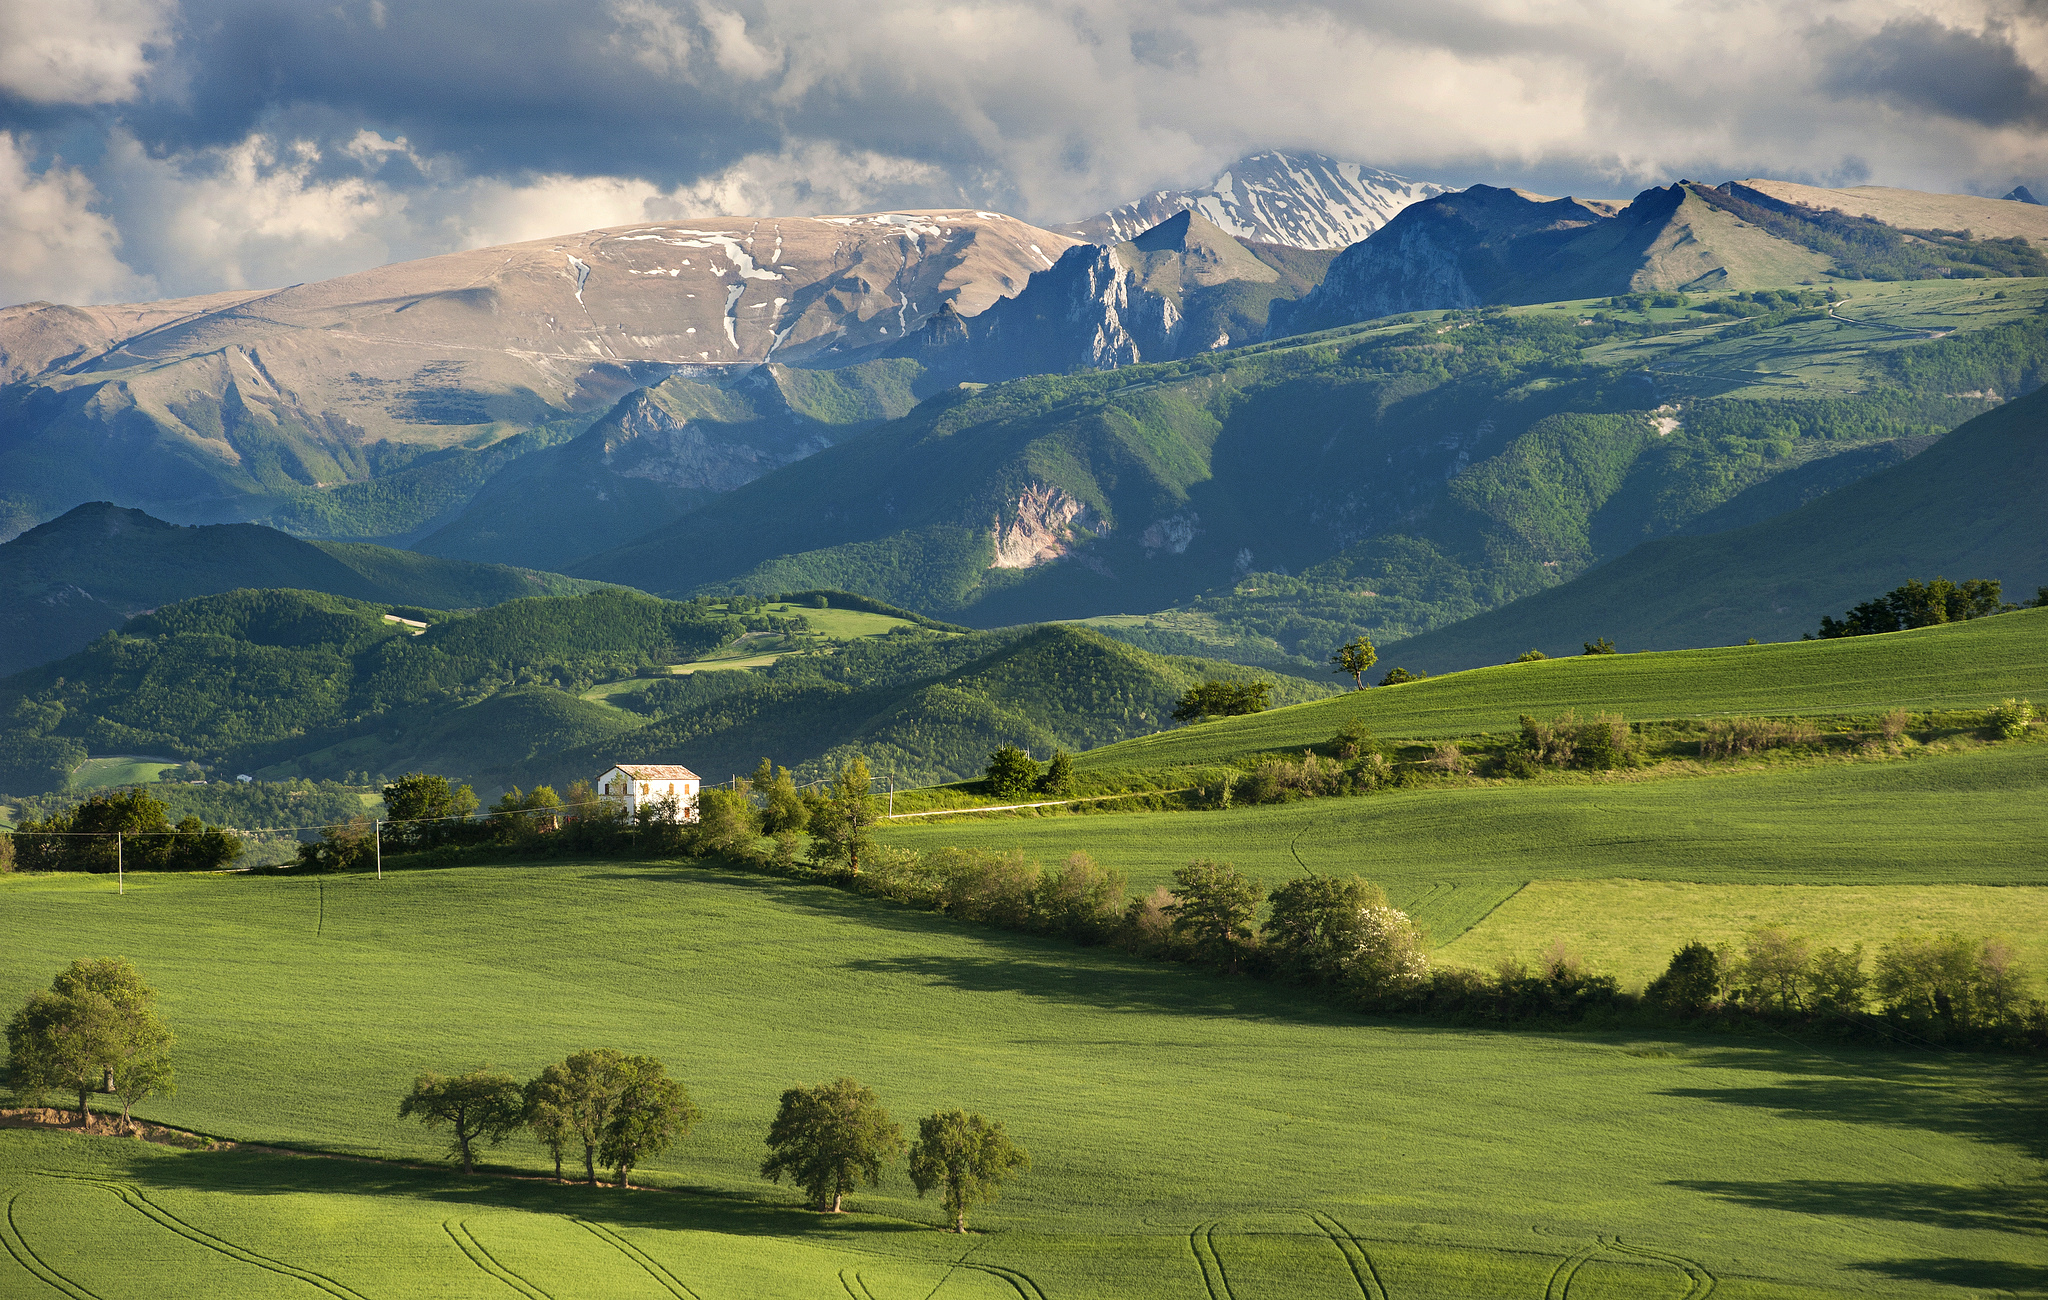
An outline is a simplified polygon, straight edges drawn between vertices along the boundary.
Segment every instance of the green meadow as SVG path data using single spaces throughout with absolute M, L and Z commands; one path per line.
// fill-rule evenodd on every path
M 1522 713 L 1547 718 L 1569 709 L 1614 712 L 1634 720 L 1747 715 L 1869 715 L 1900 706 L 1911 710 L 1981 708 L 2013 695 L 2048 703 L 2048 610 L 2029 609 L 1991 618 L 1882 635 L 1822 641 L 1562 658 L 1489 667 L 1144 736 L 1076 756 L 1081 770 L 1164 767 L 1225 761 L 1247 753 L 1285 751 L 1327 740 L 1355 717 L 1383 738 L 1420 739 L 1514 730 Z
M 1500 1033 L 1371 1021 L 1304 1000 L 1286 988 L 977 928 L 825 888 L 694 867 L 605 863 L 412 871 L 328 879 L 133 877 L 122 897 L 103 878 L 0 878 L 0 989 L 21 996 L 76 954 L 122 952 L 149 973 L 180 1036 L 180 1091 L 143 1108 L 149 1118 L 234 1140 L 416 1165 L 311 1158 L 257 1147 L 186 1152 L 115 1139 L 0 1131 L 0 1293 L 112 1300 L 169 1294 L 411 1296 L 841 1297 L 1519 1297 L 1990 1295 L 2044 1286 L 2042 1065 L 2029 1059 L 1751 1039 Z M 651 1191 L 560 1187 L 538 1178 L 544 1157 L 531 1143 L 500 1147 L 476 1180 L 432 1163 L 438 1144 L 394 1115 L 413 1074 L 489 1062 L 518 1074 L 595 1043 L 661 1055 L 707 1114 L 697 1132 L 642 1173 Z M 898 1169 L 840 1220 L 810 1214 L 753 1173 L 778 1091 L 843 1073 L 874 1086 L 902 1122 L 941 1107 L 968 1106 L 1004 1120 L 1035 1160 L 965 1240 L 944 1233 Z

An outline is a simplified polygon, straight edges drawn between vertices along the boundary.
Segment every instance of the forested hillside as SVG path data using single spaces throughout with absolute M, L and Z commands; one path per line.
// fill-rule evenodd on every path
M 468 616 L 406 609 L 431 625 L 417 635 L 386 618 L 386 607 L 303 591 L 240 591 L 175 604 L 136 619 L 77 654 L 0 682 L 0 789 L 23 795 L 58 788 L 87 754 L 154 753 L 279 779 L 430 769 L 487 787 L 584 777 L 620 759 L 687 762 L 711 773 L 771 756 L 784 765 L 818 772 L 852 747 L 897 767 L 906 782 L 972 775 L 997 745 L 1078 749 L 1161 729 L 1186 688 L 1214 675 L 1269 680 L 1266 674 L 1230 665 L 1154 656 L 1080 629 L 1045 628 L 965 635 L 902 623 L 895 635 L 847 643 L 835 653 L 788 654 L 763 672 L 730 669 L 667 677 L 668 668 L 720 647 L 789 630 L 795 618 L 762 612 L 747 603 L 665 602 L 614 589 L 577 597 L 524 599 Z M 658 672 L 646 689 L 615 696 L 630 707 L 580 697 L 596 685 Z M 1327 695 L 1336 686 L 1275 678 L 1272 693 L 1281 704 Z
M 183 527 L 104 502 L 83 505 L 0 546 L 0 676 L 70 653 L 137 613 L 180 600 L 242 588 L 294 587 L 360 600 L 443 609 L 477 608 L 524 596 L 571 594 L 601 585 L 540 571 L 440 558 L 375 545 L 307 541 L 255 524 Z
M 574 566 L 571 571 L 671 593 L 826 586 L 858 590 L 980 625 L 1185 607 L 1218 617 L 1231 643 L 1262 639 L 1267 661 L 1318 660 L 1359 628 L 1393 640 L 1465 618 L 1564 581 L 1649 539 L 1744 520 L 1744 495 L 1800 470 L 1787 496 L 1818 492 L 1927 445 L 1928 439 L 2039 383 L 2048 354 L 2043 280 L 1895 285 L 1848 299 L 1802 288 L 1700 298 L 1671 294 L 1405 318 L 1264 346 L 1105 373 L 1035 377 L 931 399 L 904 419 L 763 478 L 634 544 Z
M 2010 601 L 2031 601 L 2048 580 L 2048 528 L 2044 528 L 2042 485 L 2048 481 L 2048 391 L 2039 390 L 1968 422 L 1910 461 L 1839 488 L 1790 513 L 1731 532 L 1656 541 L 1564 584 L 1470 620 L 1387 647 L 1386 657 L 1416 670 L 1441 671 L 1505 661 L 1532 647 L 1554 654 L 1571 653 L 1589 638 L 1604 636 L 1630 651 L 1791 640 L 1814 630 L 1821 620 L 1915 578 L 1998 579 Z

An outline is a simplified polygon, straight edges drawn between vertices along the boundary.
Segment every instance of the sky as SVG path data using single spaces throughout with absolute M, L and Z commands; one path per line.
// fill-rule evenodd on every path
M 1261 149 L 1310 150 L 1457 187 L 1481 181 L 1591 197 L 1626 197 L 1658 183 L 1765 176 L 1824 185 L 1879 184 L 1997 196 L 2024 182 L 2048 198 L 2048 0 L 1436 0 L 1331 4 L 1274 0 L 776 0 L 440 0 L 0 0 L 0 301 L 121 302 L 295 283 L 436 253 L 646 220 L 709 215 L 803 215 L 912 207 L 991 207 L 1041 224 L 1086 216 L 1159 188 L 1205 184 L 1234 159 Z

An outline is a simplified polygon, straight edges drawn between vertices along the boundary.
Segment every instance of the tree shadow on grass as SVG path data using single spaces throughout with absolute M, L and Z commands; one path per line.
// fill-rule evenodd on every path
M 1774 1111 L 1784 1115 L 1943 1134 L 2021 1151 L 2035 1159 L 2048 1158 L 2048 1100 L 2040 1087 L 2045 1071 L 2037 1061 L 1957 1052 L 1909 1055 L 1877 1050 L 1834 1049 L 1827 1057 L 1811 1051 L 1751 1050 L 1716 1052 L 1709 1063 L 1716 1070 L 1754 1070 L 1775 1076 L 1768 1082 L 1733 1086 L 1698 1086 L 1667 1089 L 1664 1094 Z
M 1898 1280 L 1933 1282 L 1962 1287 L 1972 1287 L 2025 1296 L 2048 1295 L 2048 1265 L 1952 1257 L 1886 1261 L 1849 1265 L 1854 1269 Z
M 699 1230 L 732 1235 L 843 1239 L 937 1232 L 933 1226 L 857 1213 L 829 1217 L 793 1204 L 709 1189 L 615 1188 L 523 1177 L 465 1176 L 453 1170 L 417 1169 L 393 1163 L 284 1154 L 241 1148 L 131 1161 L 116 1179 L 144 1189 L 249 1196 L 307 1194 L 400 1197 L 475 1210 L 520 1211 L 592 1220 L 609 1226 Z
M 1895 1220 L 1948 1228 L 2017 1233 L 2038 1237 L 2048 1234 L 2048 1195 L 2043 1189 L 2001 1184 L 1967 1186 L 1933 1183 L 1895 1183 L 1792 1180 L 1765 1183 L 1704 1180 L 1673 1180 L 1667 1185 L 1712 1196 L 1750 1208 L 1850 1218 Z

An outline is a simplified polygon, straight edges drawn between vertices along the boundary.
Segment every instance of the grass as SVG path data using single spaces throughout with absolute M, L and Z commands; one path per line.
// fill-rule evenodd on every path
M 0 1133 L 0 1186 L 9 1237 L 89 1296 L 276 1294 L 284 1271 L 380 1298 L 497 1292 L 509 1272 L 532 1294 L 676 1295 L 643 1260 L 700 1296 L 1189 1296 L 1359 1296 L 1374 1277 L 1390 1297 L 1545 1295 L 1679 1295 L 1713 1278 L 1717 1297 L 1945 1294 L 2039 1284 L 2043 1067 L 2036 1061 L 1669 1038 L 1503 1034 L 1376 1024 L 1296 1001 L 1286 990 L 952 923 L 822 888 L 693 869 L 600 864 L 398 872 L 384 880 L 134 877 L 124 898 L 95 878 L 0 878 L 0 988 L 18 997 L 76 955 L 124 952 L 157 983 L 180 1037 L 180 1093 L 143 1107 L 149 1117 L 235 1138 L 425 1160 L 438 1144 L 395 1119 L 395 1101 L 415 1072 L 491 1062 L 520 1074 L 581 1045 L 610 1044 L 668 1059 L 708 1115 L 703 1127 L 644 1176 L 683 1195 L 631 1194 L 252 1152 L 180 1152 L 44 1134 Z M 819 1221 L 752 1172 L 778 1090 L 842 1072 L 875 1086 L 901 1120 L 957 1104 L 1002 1118 L 1037 1159 L 967 1242 L 928 1229 L 939 1216 L 895 1174 L 843 1221 Z M 35 1288 L 13 1250 L 0 1259 L 0 1293 Z M 539 1151 L 511 1145 L 493 1163 L 534 1172 Z
M 1172 871 L 1193 858 L 1224 858 L 1271 883 L 1308 871 L 1363 875 L 1383 885 L 1396 905 L 1412 910 L 1439 942 L 1449 942 L 1530 880 L 1639 879 L 1733 885 L 2048 885 L 2048 862 L 2040 855 L 2041 809 L 2048 797 L 2048 747 L 2026 743 L 1906 759 L 1845 762 L 1804 768 L 1764 766 L 1685 779 L 1518 783 L 1412 790 L 1221 811 L 1009 817 L 890 828 L 888 843 L 1022 850 L 1048 864 L 1079 848 L 1126 874 L 1139 892 L 1170 883 Z
M 1771 924 L 1809 937 L 1816 947 L 1864 944 L 1869 954 L 1904 930 L 2004 937 L 2011 941 L 2039 996 L 2042 975 L 2048 975 L 2048 888 L 1965 885 L 1762 885 L 1623 880 L 1532 881 L 1436 954 L 1441 961 L 1485 970 L 1504 957 L 1526 961 L 1562 936 L 1596 970 L 1616 975 L 1625 987 L 1638 988 L 1663 971 L 1673 951 L 1690 941 L 1741 946 L 1744 933 Z
M 1749 715 L 1877 714 L 1889 709 L 1981 708 L 2015 694 L 2048 699 L 2048 610 L 2025 610 L 1995 618 L 1876 636 L 1834 640 L 1567 658 L 1494 666 L 1145 736 L 1076 756 L 1079 769 L 1148 768 L 1227 761 L 1242 754 L 1294 750 L 1327 740 L 1355 717 L 1383 738 L 1429 738 L 1515 730 L 1521 713 L 1547 718 L 1567 710 L 1617 712 L 1632 720 Z
M 119 786 L 154 783 L 162 771 L 179 765 L 177 761 L 132 755 L 113 755 L 89 759 L 71 773 L 68 788 L 73 791 L 86 791 Z

